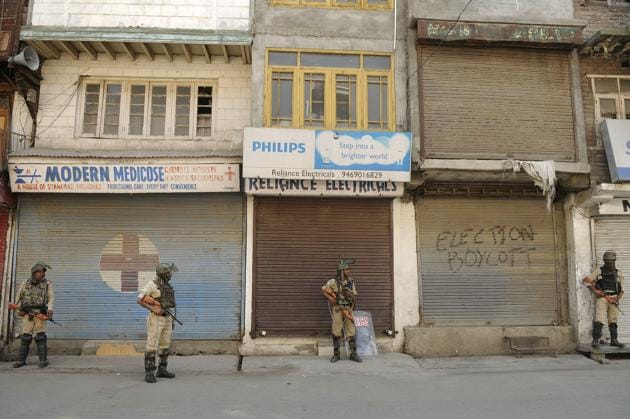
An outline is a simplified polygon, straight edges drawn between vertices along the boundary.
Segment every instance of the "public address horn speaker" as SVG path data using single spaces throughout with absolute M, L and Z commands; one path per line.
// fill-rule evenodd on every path
M 9 58 L 9 64 L 15 64 L 24 66 L 34 71 L 37 70 L 40 64 L 40 60 L 38 55 L 34 48 L 28 46 L 23 49 L 21 53 L 13 57 Z

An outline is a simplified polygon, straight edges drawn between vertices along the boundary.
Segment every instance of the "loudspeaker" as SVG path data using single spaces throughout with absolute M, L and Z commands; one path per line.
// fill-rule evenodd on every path
M 15 64 L 24 66 L 34 71 L 38 69 L 40 64 L 40 60 L 38 55 L 34 48 L 28 46 L 23 49 L 21 53 L 13 57 L 9 58 L 9 64 Z

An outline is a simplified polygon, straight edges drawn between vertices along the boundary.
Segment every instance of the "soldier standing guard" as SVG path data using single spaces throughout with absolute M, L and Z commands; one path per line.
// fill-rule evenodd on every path
M 618 308 L 619 302 L 623 294 L 623 275 L 615 268 L 616 253 L 610 250 L 605 252 L 603 256 L 604 264 L 602 267 L 596 267 L 590 276 L 585 277 L 583 280 L 588 286 L 597 296 L 595 318 L 592 335 L 593 338 L 592 343 L 593 348 L 599 348 L 603 324 L 607 317 L 611 340 L 610 345 L 621 348 L 626 346 L 618 341 L 617 321 L 618 317 Z
M 147 320 L 147 342 L 145 354 L 145 382 L 150 383 L 156 383 L 156 377 L 169 378 L 175 378 L 175 374 L 167 371 L 167 362 L 171 343 L 172 325 L 173 320 L 170 310 L 176 307 L 174 292 L 170 282 L 173 273 L 179 271 L 174 264 L 160 263 L 156 268 L 156 278 L 145 285 L 138 297 L 137 303 L 150 310 Z M 153 374 L 156 367 L 156 355 L 159 355 L 159 364 L 156 375 Z
M 333 363 L 340 360 L 340 347 L 342 338 L 342 334 L 345 327 L 345 336 L 348 341 L 350 349 L 350 354 L 349 359 L 356 362 L 362 362 L 356 351 L 356 342 L 355 333 L 356 333 L 352 311 L 355 305 L 357 292 L 353 279 L 349 276 L 351 272 L 349 265 L 352 261 L 345 260 L 341 260 L 337 268 L 336 276 L 328 281 L 322 288 L 322 292 L 329 301 L 331 306 L 332 326 L 332 334 L 334 353 L 330 360 Z
M 14 368 L 19 368 L 25 365 L 31 343 L 34 335 L 39 359 L 39 367 L 43 368 L 50 364 L 47 359 L 47 349 L 46 320 L 37 316 L 37 314 L 45 314 L 46 318 L 52 319 L 53 313 L 54 295 L 52 283 L 45 278 L 46 271 L 52 267 L 47 264 L 39 260 L 31 269 L 31 278 L 21 284 L 17 294 L 18 315 L 22 318 L 22 330 L 21 343 L 18 355 L 18 359 L 14 364 Z

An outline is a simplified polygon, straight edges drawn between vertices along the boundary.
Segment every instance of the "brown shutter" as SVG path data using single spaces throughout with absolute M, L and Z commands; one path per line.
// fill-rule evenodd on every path
M 421 46 L 419 60 L 426 63 L 421 71 L 421 84 L 423 153 L 426 157 L 443 158 L 459 157 L 501 159 L 508 156 L 519 159 L 550 159 L 560 161 L 575 161 L 575 148 L 571 94 L 567 52 L 524 49 Z
M 417 203 L 421 259 L 421 285 L 423 323 L 441 326 L 460 325 L 506 325 L 549 325 L 559 320 L 558 306 L 556 245 L 553 215 L 547 211 L 543 199 L 523 199 L 425 198 Z
M 358 293 L 357 309 L 371 311 L 376 331 L 393 327 L 392 251 L 391 200 L 374 199 L 257 198 L 255 202 L 255 225 L 254 332 L 265 330 L 271 336 L 309 336 L 330 334 L 330 317 L 326 301 L 321 292 L 322 285 L 335 274 L 339 258 L 355 258 L 352 269 Z

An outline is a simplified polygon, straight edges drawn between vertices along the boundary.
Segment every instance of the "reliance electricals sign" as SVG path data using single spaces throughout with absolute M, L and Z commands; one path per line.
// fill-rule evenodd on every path
M 410 181 L 411 157 L 411 132 L 382 132 L 255 128 L 245 128 L 243 162 L 243 178 L 293 179 L 302 179 L 406 182 Z
M 606 152 L 611 178 L 613 182 L 625 182 L 630 181 L 630 120 L 605 120 L 600 125 L 601 132 Z

